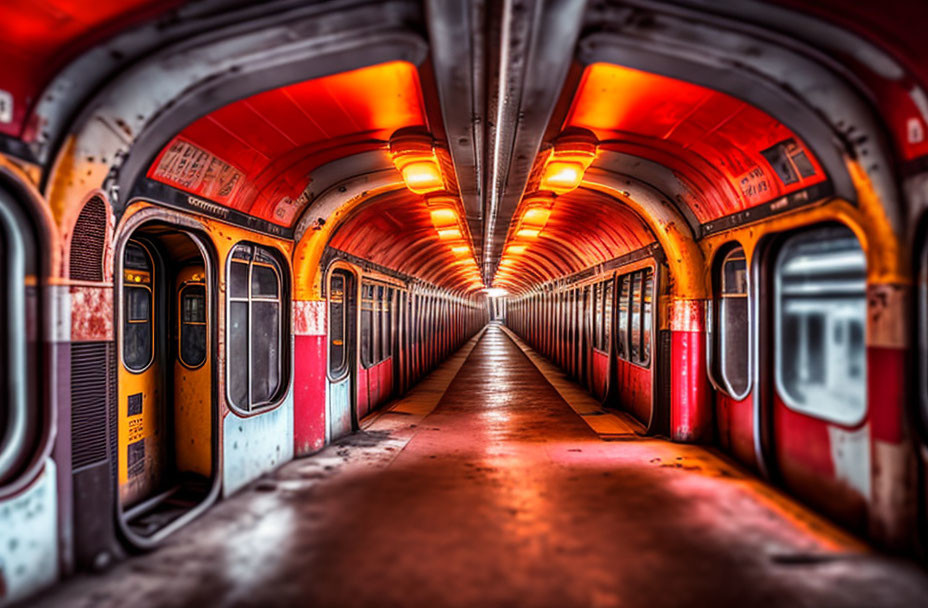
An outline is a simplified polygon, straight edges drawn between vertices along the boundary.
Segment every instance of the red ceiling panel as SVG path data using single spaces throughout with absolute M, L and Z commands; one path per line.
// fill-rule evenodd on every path
M 299 214 L 297 201 L 311 179 L 312 171 L 320 165 L 367 150 L 383 148 L 391 134 L 399 128 L 427 124 L 416 66 L 405 62 L 392 62 L 333 75 L 268 91 L 228 105 L 194 122 L 177 135 L 159 155 L 148 172 L 149 177 L 191 193 L 280 225 L 291 226 Z M 208 164 L 231 167 L 226 174 L 240 173 L 243 184 L 226 197 L 216 198 L 217 188 Z M 187 153 L 198 158 L 185 163 L 176 163 L 172 155 L 179 144 L 193 149 Z

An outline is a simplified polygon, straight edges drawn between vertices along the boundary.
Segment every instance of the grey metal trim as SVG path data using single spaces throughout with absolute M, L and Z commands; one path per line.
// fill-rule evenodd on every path
M 469 2 L 451 2 L 439 0 L 427 0 L 426 13 L 430 37 L 431 56 L 438 90 L 444 129 L 456 174 L 458 187 L 472 237 L 475 255 L 479 267 L 483 252 L 484 142 L 484 130 L 486 123 L 486 94 L 485 90 L 486 68 L 485 30 L 486 4 L 484 0 Z
M 5 428 L 0 436 L 0 481 L 12 475 L 29 455 L 27 453 L 30 436 L 36 432 L 34 416 L 30 424 L 27 390 L 26 349 L 27 351 L 25 282 L 26 272 L 26 246 L 21 229 L 23 223 L 16 199 L 4 189 L 0 187 L 0 228 L 2 232 L 6 280 L 5 284 L 7 313 L 5 322 L 8 340 L 5 345 L 7 369 L 2 372 L 8 376 L 7 394 L 3 395 L 7 412 Z
M 546 131 L 573 61 L 574 45 L 579 35 L 587 0 L 541 0 L 529 1 L 503 0 L 497 19 L 491 19 L 499 34 L 498 57 L 494 57 L 499 66 L 490 91 L 488 116 L 492 116 L 487 135 L 487 185 L 484 189 L 486 202 L 483 271 L 485 283 L 489 284 L 497 266 L 513 215 L 520 201 Z

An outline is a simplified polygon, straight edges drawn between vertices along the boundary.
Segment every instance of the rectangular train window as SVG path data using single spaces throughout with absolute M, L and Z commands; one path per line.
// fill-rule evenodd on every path
M 609 279 L 604 283 L 603 294 L 603 324 L 601 342 L 603 350 L 608 350 L 612 328 L 613 294 L 613 279 Z
M 153 305 L 153 279 L 154 275 L 153 260 L 147 248 L 137 241 L 130 241 L 126 246 L 124 255 L 123 284 L 124 315 L 123 330 L 123 363 L 130 372 L 139 373 L 145 370 L 153 362 L 154 328 L 152 309 Z
M 181 289 L 179 296 L 180 304 L 179 357 L 182 364 L 190 368 L 196 368 L 202 365 L 206 359 L 207 327 L 206 304 L 206 294 L 204 284 L 186 284 Z
M 618 357 L 626 360 L 630 357 L 628 335 L 631 286 L 631 275 L 624 275 L 621 278 L 617 315 L 617 349 Z
M 630 334 L 629 338 L 630 346 L 630 360 L 636 363 L 640 362 L 642 358 L 641 347 L 641 320 L 642 304 L 641 300 L 642 290 L 642 276 L 640 272 L 635 272 L 632 276 L 632 285 L 630 315 Z
M 233 406 L 248 413 L 278 400 L 283 387 L 285 353 L 286 349 L 284 341 L 283 274 L 281 266 L 271 251 L 255 245 L 240 244 L 233 249 L 229 259 L 228 270 L 227 371 L 228 397 Z
M 596 283 L 593 288 L 594 307 L 593 318 L 593 345 L 595 349 L 603 350 L 602 339 L 602 318 L 603 308 L 602 301 L 603 285 L 600 283 Z
M 392 320 L 393 302 L 393 298 L 395 291 L 392 287 L 386 290 L 386 296 L 384 302 L 384 321 L 383 360 L 393 356 Z
M 366 368 L 372 367 L 374 361 L 374 332 L 373 321 L 375 286 L 368 282 L 362 280 L 361 290 L 360 337 L 360 352 L 362 365 Z
M 864 253 L 854 234 L 847 227 L 826 227 L 803 232 L 787 238 L 777 256 L 775 267 L 774 313 L 775 319 L 775 370 L 777 390 L 787 407 L 805 414 L 844 425 L 856 425 L 866 415 L 866 357 L 865 334 L 867 305 L 866 292 L 866 261 Z
M 644 366 L 648 366 L 650 362 L 651 350 L 652 305 L 653 283 L 653 271 L 650 267 L 643 270 L 643 284 L 641 296 L 641 341 L 640 356 L 638 363 Z
M 347 350 L 345 342 L 347 334 L 346 293 L 346 283 L 345 276 L 338 272 L 331 274 L 328 296 L 329 372 L 332 379 L 339 379 L 347 372 L 348 364 Z
M 715 287 L 715 335 L 711 371 L 718 385 L 733 398 L 741 400 L 747 395 L 750 386 L 749 363 L 750 354 L 749 347 L 750 333 L 748 279 L 748 274 L 745 253 L 738 245 L 726 253 L 717 269 L 713 283 Z

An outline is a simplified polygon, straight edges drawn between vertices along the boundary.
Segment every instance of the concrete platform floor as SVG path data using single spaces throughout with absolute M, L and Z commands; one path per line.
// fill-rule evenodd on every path
M 570 407 L 521 350 L 498 327 L 491 326 L 466 360 L 466 348 L 390 410 L 371 421 L 364 432 L 333 445 L 314 457 L 295 461 L 224 502 L 170 539 L 162 549 L 120 563 L 103 575 L 77 577 L 30 604 L 44 607 L 247 606 L 528 606 L 661 607 L 700 606 L 879 607 L 928 605 L 928 573 L 914 563 L 878 554 L 708 449 L 619 434 L 604 442 Z

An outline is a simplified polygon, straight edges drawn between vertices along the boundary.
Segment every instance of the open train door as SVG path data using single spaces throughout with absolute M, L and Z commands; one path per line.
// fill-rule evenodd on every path
M 326 441 L 331 441 L 351 433 L 357 427 L 356 398 L 357 351 L 356 342 L 358 333 L 357 316 L 357 299 L 358 283 L 356 275 L 347 268 L 336 266 L 329 272 L 326 291 L 328 306 L 328 365 L 327 369 L 328 387 L 326 394 L 327 408 Z
M 134 230 L 120 247 L 118 276 L 118 405 L 116 414 L 118 450 L 118 519 L 124 538 L 136 547 L 149 548 L 208 507 L 218 496 L 219 488 L 214 357 L 217 348 L 216 331 L 214 256 L 206 240 L 197 233 L 169 224 L 149 223 Z

